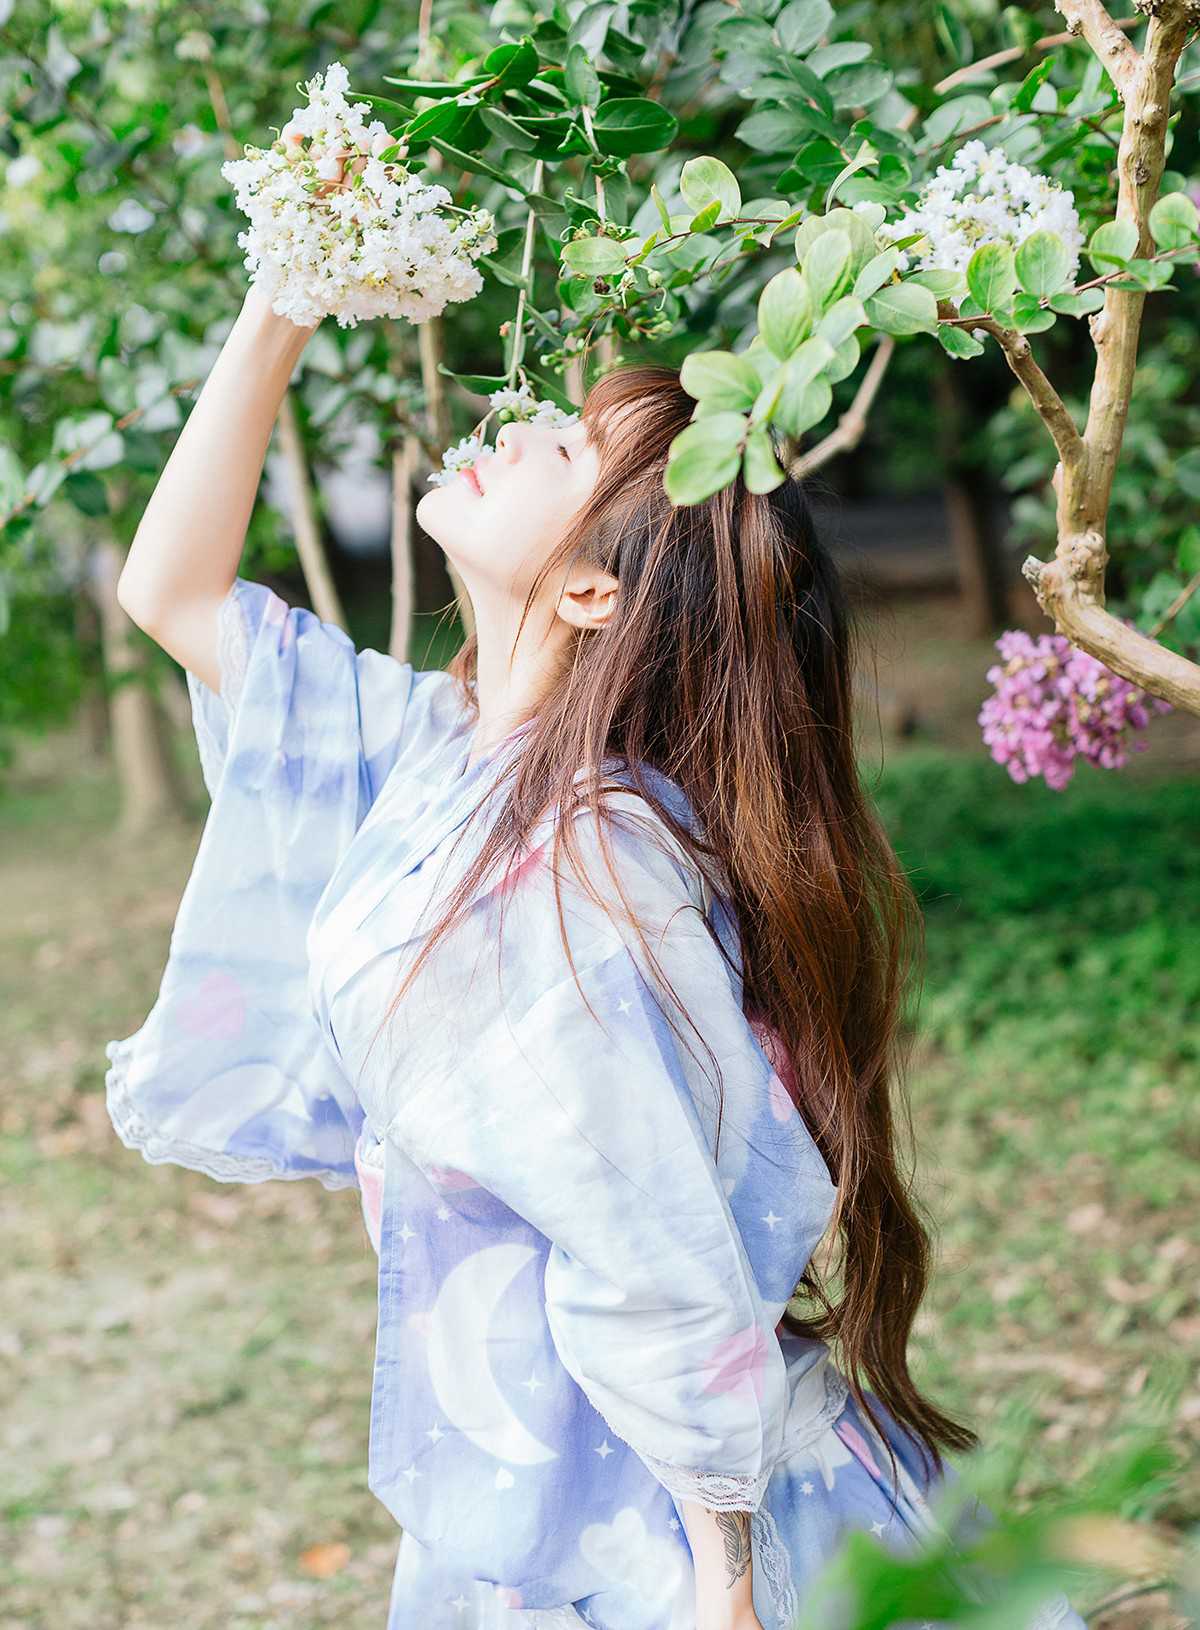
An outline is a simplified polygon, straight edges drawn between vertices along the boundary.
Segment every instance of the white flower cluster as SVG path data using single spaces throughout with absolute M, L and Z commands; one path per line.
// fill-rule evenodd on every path
M 1063 241 L 1071 257 L 1070 275 L 1073 279 L 1084 240 L 1072 193 L 1024 166 L 1009 160 L 1001 148 L 989 148 L 981 139 L 966 141 L 949 166 L 940 166 L 919 195 L 916 206 L 900 218 L 881 227 L 879 235 L 893 241 L 921 232 L 925 241 L 911 245 L 900 269 L 907 269 L 909 256 L 916 256 L 919 267 L 964 271 L 973 253 L 985 242 L 1008 242 L 1015 248 L 1037 229 L 1055 232 Z
M 507 414 L 508 418 L 546 424 L 559 428 L 575 423 L 579 416 L 577 412 L 566 412 L 551 401 L 536 399 L 526 381 L 517 388 L 502 387 L 490 393 L 488 399 L 491 408 L 498 413 Z M 461 470 L 494 453 L 494 448 L 483 442 L 481 433 L 477 430 L 444 451 L 441 469 L 430 473 L 428 481 L 437 485 L 447 485 Z
M 448 302 L 471 299 L 483 286 L 474 259 L 497 248 L 492 214 L 485 209 L 442 211 L 453 202 L 449 190 L 411 176 L 404 163 L 380 157 L 398 145 L 380 120 L 367 123 L 368 103 L 347 103 L 348 73 L 342 64 L 334 63 L 304 85 L 309 105 L 297 110 L 268 150 L 247 146 L 245 158 L 225 162 L 221 174 L 235 186 L 238 204 L 251 223 L 237 238 L 253 281 L 263 284 L 276 313 L 306 326 L 332 314 L 341 327 L 354 327 L 359 320 L 383 316 L 422 322 L 440 314 Z

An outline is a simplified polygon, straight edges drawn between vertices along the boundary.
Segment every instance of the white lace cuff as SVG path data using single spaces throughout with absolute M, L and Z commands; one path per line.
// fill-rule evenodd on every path
M 641 1451 L 637 1451 L 643 1462 L 667 1491 L 678 1499 L 695 1502 L 710 1510 L 736 1510 L 754 1512 L 758 1510 L 771 1475 L 770 1468 L 754 1476 L 707 1472 L 679 1466 L 663 1461 Z
M 249 663 L 249 646 L 244 619 L 239 603 L 239 582 L 236 578 L 217 610 L 217 654 L 219 678 L 219 701 L 224 717 L 210 718 L 211 697 L 206 705 L 197 687 L 201 682 L 192 674 L 187 674 L 195 735 L 205 783 L 212 795 L 215 791 L 226 752 L 229 734 Z

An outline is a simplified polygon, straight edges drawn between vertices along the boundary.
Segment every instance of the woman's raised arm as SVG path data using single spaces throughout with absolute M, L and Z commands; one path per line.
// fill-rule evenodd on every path
M 271 312 L 268 298 L 253 285 L 169 457 L 141 519 L 116 588 L 118 600 L 131 619 L 175 659 L 218 691 L 217 609 L 236 577 L 272 427 L 294 368 L 316 326 L 303 327 Z

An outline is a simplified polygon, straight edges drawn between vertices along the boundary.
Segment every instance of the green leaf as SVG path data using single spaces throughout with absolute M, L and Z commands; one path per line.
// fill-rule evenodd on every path
M 610 21 L 616 7 L 612 0 L 598 0 L 596 4 L 585 5 L 571 23 L 568 38 L 570 44 L 579 44 L 593 61 L 597 59 L 605 44 Z
M 803 56 L 817 44 L 828 30 L 834 19 L 834 11 L 828 0 L 792 0 L 780 12 L 775 22 L 776 32 L 784 49 L 795 56 Z
M 988 242 L 974 252 L 968 264 L 966 273 L 969 290 L 983 312 L 991 313 L 1009 304 L 1016 289 L 1016 274 L 1012 246 L 1005 242 Z
M 825 376 L 831 384 L 836 383 L 850 375 L 855 369 L 860 361 L 862 348 L 856 333 L 852 333 L 844 339 L 835 352 L 834 357 L 825 370 Z
M 738 139 L 754 150 L 775 155 L 781 150 L 788 151 L 807 139 L 825 123 L 815 110 L 797 103 L 792 103 L 785 107 L 768 106 L 757 109 L 739 124 L 734 133 Z
M 743 479 L 748 490 L 753 493 L 762 494 L 772 491 L 786 479 L 786 473 L 780 466 L 776 458 L 770 433 L 765 427 L 751 428 L 747 436 L 743 457 Z
M 664 477 L 664 488 L 674 504 L 690 504 L 698 502 L 729 485 L 736 478 L 741 466 L 741 447 L 748 428 L 744 415 L 732 412 L 717 412 L 694 420 L 672 440 L 668 450 L 668 462 Z
M 939 106 L 930 114 L 922 130 L 926 139 L 935 146 L 942 144 L 958 132 L 979 124 L 994 112 L 987 98 L 976 93 L 972 93 L 952 98 Z
M 602 89 L 600 79 L 586 51 L 579 44 L 572 44 L 567 50 L 564 68 L 564 81 L 569 97 L 578 105 L 594 109 L 601 99 Z
M 1136 253 L 1138 241 L 1138 230 L 1133 222 L 1123 219 L 1105 222 L 1094 231 L 1087 245 L 1087 256 L 1098 273 L 1102 274 L 1110 270 L 1113 265 L 1121 265 Z
M 867 322 L 867 315 L 862 301 L 853 295 L 847 295 L 835 302 L 820 321 L 817 330 L 818 335 L 827 340 L 836 352 L 854 331 Z
M 436 135 L 447 135 L 455 133 L 466 121 L 470 109 L 461 108 L 455 101 L 438 102 L 433 106 L 418 113 L 404 126 L 403 135 L 408 141 L 427 140 Z
M 430 146 L 436 149 L 464 172 L 484 175 L 514 190 L 523 196 L 528 196 L 525 189 L 515 176 L 477 154 L 470 154 L 435 135 L 430 140 Z
M 826 76 L 826 82 L 834 97 L 835 106 L 840 109 L 870 106 L 884 97 L 893 86 L 893 74 L 875 62 L 836 69 Z
M 1176 559 L 1179 570 L 1184 577 L 1189 579 L 1200 571 L 1200 527 L 1194 524 L 1185 528 L 1179 537 L 1177 544 Z
M 840 206 L 823 215 L 812 215 L 803 220 L 795 235 L 797 261 L 803 262 L 809 250 L 819 237 L 829 232 L 840 231 L 848 235 L 851 245 L 851 275 L 856 276 L 858 272 L 876 253 L 874 230 L 861 212 Z
M 1016 250 L 1014 261 L 1016 275 L 1021 287 L 1028 293 L 1039 298 L 1046 298 L 1062 289 L 1070 272 L 1070 254 L 1065 243 L 1057 233 L 1047 230 L 1038 230 L 1025 239 Z
M 958 298 L 966 292 L 966 280 L 961 272 L 951 269 L 934 267 L 921 269 L 907 275 L 906 281 L 918 284 L 930 290 L 938 300 Z
M 621 275 L 625 266 L 625 250 L 621 244 L 609 237 L 586 237 L 571 241 L 562 247 L 561 258 L 573 271 L 582 275 L 611 277 Z
M 874 327 L 887 334 L 902 336 L 923 332 L 935 333 L 937 326 L 937 301 L 931 290 L 911 281 L 888 284 L 865 302 L 867 320 Z
M 823 79 L 835 70 L 865 62 L 871 56 L 871 47 L 866 41 L 843 41 L 829 43 L 812 52 L 808 59 L 807 68 Z
M 1031 109 L 1037 92 L 1052 70 L 1055 58 L 1048 53 L 1029 72 L 1016 93 L 1011 104 L 1013 110 L 1020 113 L 1028 113 Z
M 713 199 L 693 216 L 689 222 L 689 230 L 694 233 L 703 233 L 716 223 L 721 213 L 721 205 L 719 200 Z
M 946 325 L 938 325 L 937 337 L 943 348 L 950 356 L 960 360 L 981 355 L 986 347 L 966 330 Z
M 669 235 L 672 231 L 671 219 L 656 183 L 651 182 L 650 191 L 665 232 Z
M 95 517 L 106 514 L 109 506 L 105 484 L 97 474 L 83 469 L 68 475 L 62 486 L 63 493 L 82 514 Z
M 499 75 L 499 89 L 510 89 L 525 84 L 536 76 L 539 68 L 539 60 L 536 48 L 527 41 L 503 43 L 492 50 L 484 59 L 482 67 L 490 75 Z
M 1200 499 L 1200 449 L 1190 449 L 1182 454 L 1175 462 L 1175 479 L 1181 490 L 1190 498 Z
M 688 394 L 722 410 L 748 411 L 752 408 L 762 383 L 752 363 L 742 356 L 728 351 L 713 350 L 692 353 L 684 361 L 680 370 L 680 383 Z
M 714 451 L 691 448 L 669 455 L 664 477 L 664 489 L 674 505 L 691 505 L 702 501 L 728 486 L 736 479 L 741 467 L 741 449 Z
M 684 199 L 693 211 L 700 211 L 713 201 L 719 202 L 720 209 L 716 219 L 726 219 L 738 216 L 741 208 L 741 194 L 739 185 L 732 171 L 720 160 L 707 155 L 686 160 L 680 173 L 679 188 Z
M 849 288 L 852 275 L 851 256 L 852 248 L 849 234 L 837 228 L 823 232 L 815 238 L 804 259 L 803 271 L 812 296 L 815 308 L 819 311 L 825 310 Z
M 825 199 L 825 206 L 827 210 L 831 208 L 840 189 L 860 170 L 876 162 L 879 156 L 870 143 L 864 141 L 860 145 L 855 155 L 840 171 L 828 188 Z
M 1013 322 L 1018 332 L 1025 333 L 1042 332 L 1054 326 L 1057 317 L 1054 312 L 1042 307 L 1037 297 L 1029 293 L 1021 292 L 1016 295 L 1013 304 Z
M 809 335 L 813 321 L 813 300 L 807 281 L 797 268 L 787 267 L 771 278 L 762 290 L 757 307 L 758 329 L 770 351 L 781 360 L 786 360 Z
M 1050 297 L 1050 305 L 1053 310 L 1062 314 L 1074 317 L 1085 316 L 1102 308 L 1105 302 L 1104 289 L 1094 288 L 1078 293 L 1068 290 Z
M 1149 228 L 1155 244 L 1161 249 L 1174 249 L 1184 247 L 1195 240 L 1200 229 L 1200 213 L 1191 198 L 1183 192 L 1172 192 L 1158 199 L 1149 215 Z
M 824 419 L 832 404 L 832 387 L 829 380 L 822 373 L 807 379 L 787 378 L 773 418 L 789 436 L 797 437 L 812 426 Z M 786 366 L 789 373 L 796 358 Z
M 603 153 L 620 156 L 657 151 L 667 148 L 678 132 L 678 121 L 673 113 L 661 104 L 644 97 L 609 98 L 601 102 L 593 117 L 593 127 L 597 144 Z
M 899 252 L 893 248 L 888 248 L 873 257 L 859 273 L 854 283 L 853 294 L 861 300 L 865 300 L 890 280 L 897 267 L 899 259 Z

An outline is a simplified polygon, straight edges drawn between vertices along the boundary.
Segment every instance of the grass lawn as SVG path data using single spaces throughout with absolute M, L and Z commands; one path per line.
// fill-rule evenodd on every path
M 104 1042 L 133 1032 L 151 1005 L 200 828 L 195 823 L 131 846 L 113 838 L 114 785 L 51 744 L 0 798 L 0 1020 L 8 1078 L 0 1103 L 0 1222 L 10 1246 L 0 1299 L 0 1506 L 0 1630 L 205 1630 L 382 1626 L 398 1534 L 365 1485 L 376 1268 L 352 1192 L 329 1194 L 312 1182 L 225 1186 L 177 1168 L 148 1166 L 117 1143 L 103 1107 Z M 1162 1420 L 1195 1467 L 1200 1425 L 1200 1243 L 1196 1239 L 1200 981 L 1195 924 L 1200 897 L 1194 738 L 1179 721 L 1171 751 L 1122 775 L 1081 774 L 1063 794 L 1013 786 L 974 743 L 971 721 L 987 649 L 929 639 L 914 619 L 889 657 L 889 682 L 925 698 L 915 738 L 885 744 L 868 776 L 926 907 L 928 957 L 910 1085 L 920 1146 L 920 1191 L 938 1229 L 940 1264 L 914 1356 L 918 1378 L 993 1443 L 1015 1442 L 1023 1409 L 1037 1426 L 1020 1463 L 1020 1497 L 1079 1481 L 1125 1428 Z M 1146 1494 L 1142 1510 L 1183 1528 L 1200 1520 L 1200 1483 L 1194 1474 Z M 1174 1621 L 1152 1597 L 1105 1622 L 1113 1630 L 1163 1630 Z M 201 814 L 195 750 L 180 742 Z M 938 670 L 922 691 L 917 650 Z

